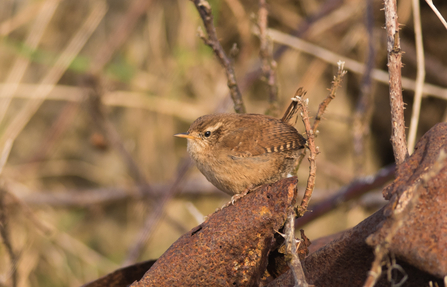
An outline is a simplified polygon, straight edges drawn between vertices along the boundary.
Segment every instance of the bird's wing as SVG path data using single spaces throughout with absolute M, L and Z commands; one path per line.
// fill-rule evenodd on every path
M 296 150 L 302 148 L 305 143 L 305 139 L 299 134 L 295 128 L 287 124 L 283 123 L 280 125 L 272 125 L 268 123 L 259 122 L 255 122 L 254 125 L 250 125 L 242 127 L 230 132 L 221 138 L 219 145 L 222 149 L 229 151 L 231 155 L 241 157 L 256 156 L 268 153 L 278 152 L 290 150 Z

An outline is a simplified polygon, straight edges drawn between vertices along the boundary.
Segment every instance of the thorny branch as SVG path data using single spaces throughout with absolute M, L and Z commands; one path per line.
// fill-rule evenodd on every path
M 237 113 L 247 113 L 242 99 L 241 93 L 237 84 L 235 73 L 232 64 L 230 60 L 224 51 L 217 37 L 216 31 L 213 22 L 213 17 L 211 7 L 209 3 L 205 0 L 191 0 L 195 5 L 203 21 L 206 30 L 208 35 L 208 39 L 203 32 L 199 27 L 198 34 L 199 32 L 199 37 L 203 40 L 205 44 L 211 47 L 219 60 L 221 64 L 225 69 L 227 78 L 228 80 L 227 84 L 230 90 L 230 94 L 232 99 L 234 103 L 234 108 Z
M 337 74 L 334 78 L 328 97 L 320 104 L 313 125 L 310 124 L 308 110 L 308 99 L 304 100 L 303 98 L 305 94 L 301 88 L 297 91 L 293 100 L 297 102 L 298 108 L 301 112 L 301 116 L 305 127 L 307 138 L 307 143 L 309 151 L 309 175 L 305 192 L 299 208 L 298 209 L 298 213 L 299 217 L 303 216 L 306 211 L 315 185 L 316 171 L 316 155 L 319 153 L 318 148 L 315 144 L 315 135 L 322 116 L 331 100 L 335 98 L 337 88 L 341 85 L 342 79 L 346 72 L 344 69 L 344 62 L 338 62 L 338 70 Z
M 328 90 L 330 91 L 328 96 L 324 99 L 322 103 L 320 103 L 318 110 L 313 123 L 312 130 L 313 134 L 316 134 L 318 126 L 321 120 L 321 118 L 325 111 L 329 103 L 335 98 L 337 89 L 340 87 L 344 76 L 347 73 L 345 69 L 344 71 L 344 66 L 345 62 L 340 61 L 336 64 L 338 64 L 338 71 L 336 76 L 334 76 L 334 80 L 332 82 L 331 88 Z
M 392 134 L 391 139 L 396 165 L 401 164 L 408 156 L 408 154 L 405 131 L 404 110 L 404 104 L 402 94 L 401 71 L 402 63 L 401 59 L 402 53 L 400 45 L 399 28 L 396 0 L 385 0 L 385 14 L 387 38 L 388 66 L 389 74 L 389 88 L 391 112 L 391 122 Z

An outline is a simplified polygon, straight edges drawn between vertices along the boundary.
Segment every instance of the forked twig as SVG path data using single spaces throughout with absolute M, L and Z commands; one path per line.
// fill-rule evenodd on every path
M 312 126 L 310 125 L 308 110 L 308 99 L 304 100 L 303 97 L 305 93 L 301 88 L 297 90 L 296 94 L 293 100 L 296 101 L 297 107 L 301 112 L 301 117 L 305 127 L 307 138 L 307 146 L 309 150 L 309 175 L 304 195 L 299 208 L 298 209 L 298 215 L 299 217 L 303 216 L 306 211 L 315 185 L 316 171 L 316 157 L 319 152 L 318 148 L 315 144 L 315 135 L 322 116 L 331 100 L 335 98 L 337 88 L 341 85 L 343 77 L 346 73 L 343 62 L 339 61 L 338 64 L 338 71 L 332 83 L 329 95 L 320 105 Z M 293 109 L 293 103 L 288 107 Z

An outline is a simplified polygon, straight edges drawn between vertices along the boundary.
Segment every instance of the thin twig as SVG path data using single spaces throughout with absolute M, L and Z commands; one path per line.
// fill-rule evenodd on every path
M 266 6 L 266 0 L 259 0 L 258 25 L 259 29 L 260 47 L 260 56 L 262 64 L 262 71 L 269 88 L 269 101 L 270 105 L 266 113 L 267 114 L 276 117 L 278 116 L 278 88 L 276 78 L 276 62 L 273 60 L 270 42 L 268 38 L 267 32 L 268 22 L 268 11 Z
M 366 19 L 365 24 L 368 36 L 368 50 L 366 68 L 362 79 L 359 98 L 354 115 L 353 132 L 354 169 L 357 176 L 362 175 L 364 171 L 365 155 L 365 146 L 366 136 L 369 132 L 369 124 L 374 107 L 372 99 L 372 80 L 371 75 L 374 67 L 375 59 L 374 38 L 373 32 L 374 22 L 372 0 L 366 0 Z
M 440 20 L 446 29 L 447 29 L 447 23 L 443 16 L 441 14 L 433 3 L 433 1 L 431 0 L 426 0 L 427 3 L 437 16 Z
M 425 78 L 425 61 L 423 44 L 421 22 L 420 9 L 419 0 L 412 0 L 415 37 L 416 43 L 417 67 L 416 85 L 415 96 L 414 94 L 412 113 L 408 139 L 408 150 L 411 155 L 413 153 L 414 147 L 416 141 L 417 129 L 418 125 L 421 106 L 422 92 L 424 84 Z
M 237 113 L 245 113 L 246 111 L 245 107 L 243 102 L 241 93 L 237 84 L 235 73 L 231 61 L 225 53 L 217 37 L 216 31 L 213 22 L 213 17 L 211 7 L 209 3 L 205 0 L 191 0 L 195 5 L 198 11 L 203 22 L 208 35 L 208 38 L 204 35 L 201 29 L 198 30 L 199 36 L 204 42 L 207 45 L 211 47 L 219 60 L 221 64 L 225 69 L 226 74 L 228 81 L 227 83 L 230 90 L 230 94 L 234 104 L 234 108 Z
M 344 70 L 344 66 L 345 62 L 340 61 L 336 64 L 338 64 L 338 69 L 336 77 L 335 75 L 331 86 L 329 94 L 320 104 L 312 126 L 312 130 L 314 135 L 317 133 L 317 129 L 323 115 L 327 107 L 331 101 L 335 98 L 337 89 L 339 88 L 342 82 L 344 75 L 346 75 L 346 70 Z
M 308 99 L 304 100 L 303 97 L 305 94 L 300 87 L 297 92 L 294 98 L 297 102 L 298 108 L 301 112 L 301 116 L 305 127 L 307 138 L 307 144 L 309 151 L 309 175 L 304 195 L 299 208 L 298 209 L 298 216 L 301 217 L 305 214 L 315 185 L 316 171 L 316 157 L 319 152 L 318 148 L 315 144 L 315 136 L 320 120 L 328 105 L 335 96 L 337 88 L 339 87 L 346 72 L 344 69 L 344 63 L 339 61 L 337 76 L 334 76 L 334 80 L 332 83 L 329 95 L 320 105 L 312 126 L 310 125 L 308 110 Z
M 309 120 L 308 107 L 308 99 L 304 99 L 305 92 L 301 88 L 297 90 L 294 98 L 296 101 L 299 109 L 301 113 L 301 117 L 304 124 L 307 137 L 307 145 L 310 152 L 308 159 L 309 161 L 309 175 L 305 192 L 299 208 L 298 209 L 298 215 L 301 217 L 307 211 L 307 207 L 312 194 L 313 189 L 315 184 L 316 172 L 316 163 L 315 161 L 318 150 L 315 144 L 315 137 Z
M 127 166 L 131 176 L 134 178 L 137 183 L 143 185 L 143 192 L 146 193 L 151 194 L 152 192 L 144 174 L 144 173 L 130 154 L 125 147 L 123 142 L 119 134 L 112 124 L 107 118 L 104 111 L 104 108 L 101 101 L 101 97 L 103 93 L 102 89 L 97 79 L 93 76 L 90 76 L 85 79 L 85 84 L 87 89 L 87 99 L 88 107 L 94 123 L 116 150 L 119 152 Z
M 389 75 L 389 92 L 391 111 L 391 128 L 392 130 L 391 141 L 393 149 L 395 161 L 397 165 L 401 164 L 408 156 L 405 131 L 404 110 L 404 104 L 402 94 L 401 71 L 402 63 L 401 59 L 402 53 L 400 46 L 399 27 L 397 11 L 397 5 L 396 0 L 385 0 L 385 15 L 387 38 L 388 67 Z
M 290 207 L 284 229 L 285 237 L 284 235 L 285 240 L 286 252 L 287 263 L 292 272 L 295 282 L 295 287 L 308 287 L 309 285 L 306 280 L 302 265 L 298 255 L 298 251 L 297 244 L 299 245 L 302 241 L 297 241 L 295 237 L 295 213 L 292 207 L 291 209 Z

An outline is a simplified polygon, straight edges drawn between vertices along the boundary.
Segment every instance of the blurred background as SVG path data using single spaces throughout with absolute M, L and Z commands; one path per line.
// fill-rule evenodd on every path
M 1 0 L 0 5 L 0 149 L 1 153 L 0 198 L 0 222 L 2 241 L 0 245 L 0 286 L 78 286 L 132 262 L 157 258 L 178 238 L 228 201 L 230 197 L 213 187 L 187 160 L 186 141 L 172 136 L 185 131 L 198 116 L 215 112 L 234 112 L 227 88 L 225 72 L 210 49 L 197 35 L 197 28 L 203 25 L 193 2 L 184 0 L 155 0 L 111 1 Z M 276 61 L 276 73 L 279 92 L 274 115 L 281 116 L 298 86 L 307 90 L 311 115 L 315 115 L 318 105 L 327 95 L 339 60 L 350 59 L 346 64 L 348 73 L 319 126 L 316 188 L 310 205 L 322 201 L 356 179 L 372 174 L 394 162 L 390 138 L 390 113 L 387 80 L 386 38 L 382 1 L 362 0 L 277 0 L 267 2 L 269 27 L 273 29 L 269 47 Z M 218 36 L 225 50 L 231 56 L 248 113 L 265 113 L 270 106 L 267 82 L 260 72 L 259 39 L 257 32 L 259 1 L 213 0 L 211 4 Z M 438 122 L 446 120 L 447 79 L 447 31 L 424 1 L 420 1 L 427 84 L 420 114 L 417 139 Z M 380 188 L 340 206 L 303 227 L 310 240 L 352 227 L 384 204 Z M 406 123 L 409 127 L 416 74 L 416 54 L 411 1 L 398 1 L 405 79 L 404 94 Z M 305 158 L 298 174 L 302 191 L 307 179 L 308 166 Z M 435 2 L 442 15 L 447 15 L 447 2 L 439 0 Z M 295 126 L 302 132 L 304 128 L 299 120 Z M 307 42 L 295 43 L 294 36 Z

